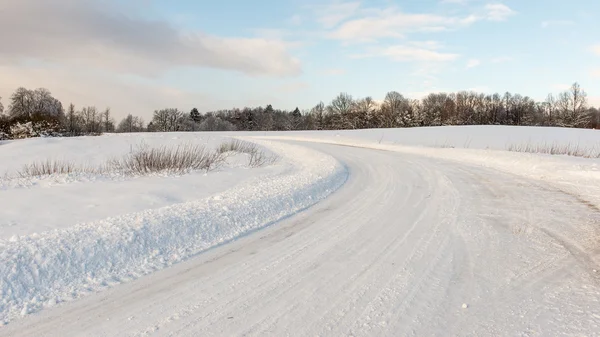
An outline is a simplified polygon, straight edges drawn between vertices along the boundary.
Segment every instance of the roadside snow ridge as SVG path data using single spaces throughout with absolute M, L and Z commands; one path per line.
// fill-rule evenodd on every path
M 16 318 L 62 302 L 124 282 L 131 280 L 186 259 L 210 248 L 229 241 L 271 224 L 306 208 L 325 198 L 345 183 L 348 175 L 346 167 L 329 155 L 300 146 L 252 139 L 255 143 L 265 146 L 292 164 L 291 168 L 267 180 L 256 179 L 209 198 L 87 223 L 83 223 L 70 228 L 19 237 L 15 236 L 8 240 L 0 240 L 0 291 L 2 298 L 0 305 L 0 325 L 5 324 Z

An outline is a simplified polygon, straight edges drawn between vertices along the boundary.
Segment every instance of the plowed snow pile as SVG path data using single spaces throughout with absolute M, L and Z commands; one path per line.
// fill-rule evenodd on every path
M 203 251 L 268 225 L 312 205 L 330 194 L 345 182 L 347 174 L 346 168 L 330 156 L 306 148 L 257 140 L 265 151 L 280 155 L 280 160 L 276 164 L 260 168 L 246 168 L 244 155 L 235 155 L 215 172 L 192 172 L 188 174 L 156 174 L 148 176 L 104 176 L 66 174 L 31 178 L 5 179 L 0 194 L 2 205 L 0 216 L 0 322 L 8 322 L 16 317 L 120 283 L 130 280 L 188 258 Z M 108 158 L 106 146 L 113 147 L 111 155 L 126 153 L 131 147 L 122 145 L 142 140 L 152 145 L 172 143 L 176 141 L 203 141 L 209 148 L 218 146 L 224 139 L 220 137 L 194 134 L 162 134 L 158 135 L 120 136 L 84 137 L 75 139 L 41 139 L 11 142 L 0 146 L 1 171 L 15 171 L 32 159 L 39 160 L 58 155 L 73 162 L 91 162 L 100 163 Z

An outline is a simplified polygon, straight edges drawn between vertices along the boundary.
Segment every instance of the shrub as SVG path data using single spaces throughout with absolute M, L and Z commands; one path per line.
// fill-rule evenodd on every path
M 243 141 L 237 139 L 233 139 L 220 145 L 217 151 L 221 153 L 235 152 L 248 154 L 249 158 L 248 165 L 251 167 L 259 167 L 270 164 L 274 164 L 279 158 L 278 156 L 273 154 L 269 155 L 262 151 L 258 145 L 249 142 Z
M 186 172 L 192 170 L 204 170 L 208 171 L 216 168 L 221 165 L 224 159 L 221 153 L 206 150 L 204 146 L 188 144 L 186 145 L 180 145 L 175 148 L 164 147 L 154 148 L 149 148 L 145 146 L 140 146 L 122 159 L 114 159 L 109 162 L 109 167 L 114 170 L 130 173 L 139 174 L 143 174 L 166 171 L 169 172 Z
M 160 172 L 186 173 L 193 170 L 202 170 L 209 171 L 217 168 L 223 164 L 229 152 L 245 153 L 249 155 L 248 167 L 258 167 L 275 163 L 279 158 L 275 155 L 268 155 L 255 144 L 237 140 L 233 140 L 221 144 L 216 151 L 207 150 L 204 146 L 196 144 L 187 144 L 174 147 L 165 147 L 151 148 L 142 144 L 123 157 L 111 159 L 103 167 L 82 167 L 66 161 L 48 160 L 25 165 L 18 173 L 21 178 L 58 174 L 85 173 L 101 174 L 111 172 L 141 175 Z
M 47 160 L 45 161 L 37 162 L 30 164 L 24 165 L 22 169 L 19 174 L 23 177 L 28 177 L 48 175 L 59 174 L 68 174 L 76 171 L 79 171 L 74 164 L 64 161 L 59 161 Z

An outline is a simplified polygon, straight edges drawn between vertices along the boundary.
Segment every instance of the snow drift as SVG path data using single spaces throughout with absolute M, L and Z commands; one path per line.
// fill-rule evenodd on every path
M 254 141 L 291 161 L 293 166 L 268 180 L 256 178 L 241 185 L 205 199 L 137 212 L 37 234 L 13 237 L 7 240 L 0 240 L 0 291 L 2 298 L 0 305 L 0 322 L 7 322 L 15 318 L 61 302 L 126 281 L 165 267 L 287 217 L 312 205 L 329 195 L 346 181 L 348 173 L 345 167 L 330 156 L 302 147 L 264 141 Z

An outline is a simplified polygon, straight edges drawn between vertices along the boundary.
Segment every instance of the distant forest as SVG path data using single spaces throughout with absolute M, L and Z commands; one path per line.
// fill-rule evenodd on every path
M 130 114 L 116 124 L 110 109 L 99 109 L 93 106 L 77 108 L 72 104 L 66 107 L 45 88 L 31 90 L 20 87 L 11 95 L 7 109 L 0 103 L 0 139 L 14 139 L 44 136 L 67 136 L 96 135 L 108 132 L 161 132 L 184 131 L 276 131 L 299 130 L 332 130 L 378 128 L 396 128 L 453 125 L 500 125 L 553 126 L 577 128 L 600 128 L 600 109 L 588 105 L 586 92 L 575 82 L 569 89 L 556 95 L 551 94 L 541 103 L 521 94 L 486 94 L 469 91 L 450 93 L 432 93 L 421 99 L 410 99 L 395 91 L 388 92 L 382 102 L 375 101 L 372 97 L 357 98 L 342 92 L 329 103 L 320 102 L 309 110 L 286 110 L 276 109 L 272 106 L 236 108 L 202 113 L 195 108 L 188 112 L 173 107 L 154 111 L 152 120 L 147 123 L 141 118 Z

